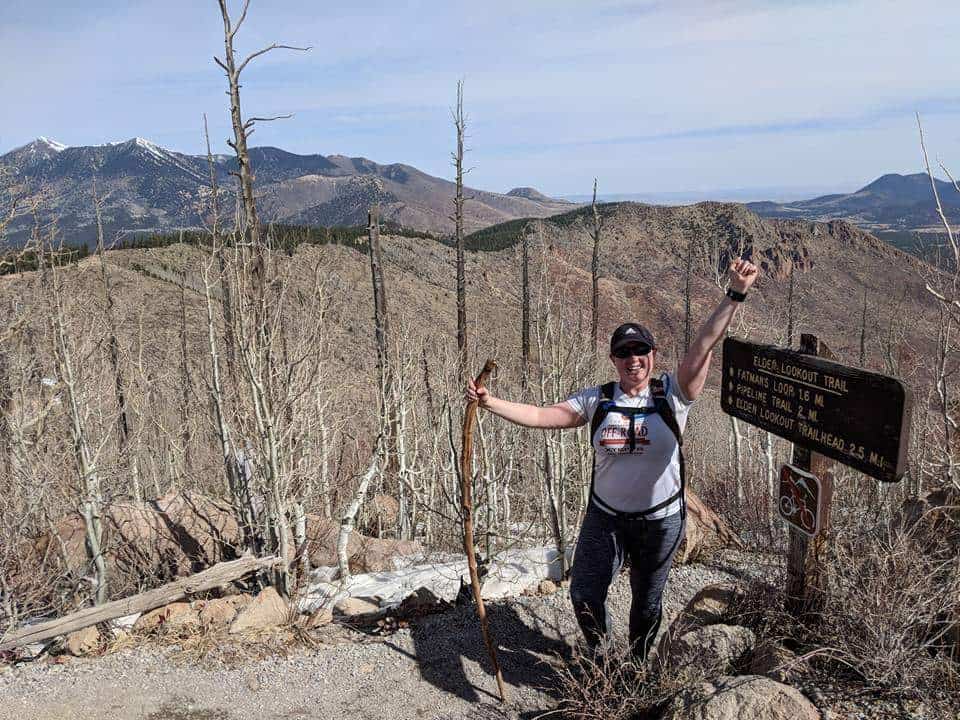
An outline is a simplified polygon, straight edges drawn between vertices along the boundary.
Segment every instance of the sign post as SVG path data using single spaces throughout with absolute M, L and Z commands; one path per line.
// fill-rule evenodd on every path
M 790 527 L 787 592 L 788 607 L 793 613 L 817 610 L 825 587 L 821 557 L 829 535 L 833 482 L 831 467 L 837 461 L 887 483 L 899 480 L 905 472 L 909 427 L 910 396 L 901 383 L 894 378 L 836 363 L 830 351 L 812 335 L 802 335 L 800 351 L 727 338 L 724 342 L 721 405 L 725 412 L 793 442 L 792 472 L 786 465 L 778 504 Z M 803 493 L 814 488 L 809 475 L 818 481 L 816 504 Z M 811 519 L 804 511 L 814 511 L 814 529 L 807 531 Z

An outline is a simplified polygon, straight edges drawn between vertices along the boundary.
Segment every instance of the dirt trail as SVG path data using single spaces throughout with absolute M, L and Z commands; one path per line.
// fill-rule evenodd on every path
M 248 661 L 236 666 L 175 661 L 176 648 L 139 647 L 98 658 L 71 660 L 61 666 L 39 661 L 0 671 L 0 720 L 204 720 L 358 718 L 366 720 L 403 720 L 473 718 L 531 718 L 557 704 L 556 678 L 547 660 L 568 657 L 578 635 L 565 589 L 548 597 L 519 598 L 489 604 L 492 630 L 500 646 L 500 659 L 511 700 L 507 708 L 499 705 L 474 609 L 468 606 L 418 620 L 394 633 L 377 638 L 339 625 L 326 632 L 318 649 L 297 648 L 287 657 Z M 668 616 L 674 615 L 701 586 L 732 578 L 716 568 L 692 565 L 674 569 L 664 598 Z M 621 631 L 625 625 L 628 590 L 625 576 L 612 587 L 610 604 Z

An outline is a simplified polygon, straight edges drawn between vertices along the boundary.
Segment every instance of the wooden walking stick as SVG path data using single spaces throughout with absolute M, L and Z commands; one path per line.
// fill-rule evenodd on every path
M 461 469 L 461 491 L 464 535 L 463 539 L 464 549 L 467 556 L 472 589 L 484 639 L 496 678 L 501 701 L 507 701 L 503 677 L 497 658 L 495 645 L 490 633 L 488 621 L 481 593 L 481 588 L 474 546 L 471 487 L 472 483 L 471 463 L 472 457 L 473 433 L 479 403 L 475 400 L 468 403 L 464 418 L 462 438 Z M 478 388 L 482 387 L 497 364 L 488 358 L 475 383 Z

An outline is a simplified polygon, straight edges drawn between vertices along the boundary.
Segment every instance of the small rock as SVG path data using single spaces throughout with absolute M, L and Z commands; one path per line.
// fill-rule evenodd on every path
M 68 634 L 66 638 L 66 648 L 69 653 L 74 656 L 84 656 L 94 651 L 99 648 L 101 640 L 100 632 L 95 625 Z
M 143 632 L 150 632 L 158 630 L 163 625 L 168 624 L 180 615 L 186 615 L 197 623 L 200 623 L 196 612 L 188 602 L 175 602 L 148 612 L 139 617 L 133 626 L 134 631 Z M 189 620 L 181 620 L 176 622 L 189 624 Z
M 307 621 L 306 626 L 307 629 L 311 629 L 324 626 L 333 621 L 333 613 L 330 607 L 321 607 L 312 614 Z
M 540 595 L 549 595 L 554 593 L 557 591 L 557 587 L 555 583 L 548 579 L 544 579 L 538 584 L 537 589 L 537 593 Z
M 261 688 L 261 684 L 259 680 L 256 676 L 251 675 L 246 682 L 246 686 L 250 691 L 255 692 Z
M 263 629 L 285 624 L 290 616 L 290 611 L 286 603 L 273 587 L 267 587 L 256 596 L 247 607 L 240 611 L 229 627 L 229 633 L 233 634 L 248 630 Z

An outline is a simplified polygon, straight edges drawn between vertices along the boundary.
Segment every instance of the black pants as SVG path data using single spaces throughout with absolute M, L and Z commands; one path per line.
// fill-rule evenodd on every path
M 645 660 L 660 627 L 662 611 L 662 594 L 673 559 L 683 537 L 684 528 L 683 517 L 679 512 L 660 520 L 648 520 L 644 518 L 625 519 L 610 515 L 590 503 L 585 516 L 574 555 L 570 593 L 575 613 L 588 645 L 595 650 L 609 635 L 610 621 L 606 608 L 607 591 L 628 557 L 630 561 L 630 579 L 632 594 L 629 634 L 633 655 L 640 660 Z

